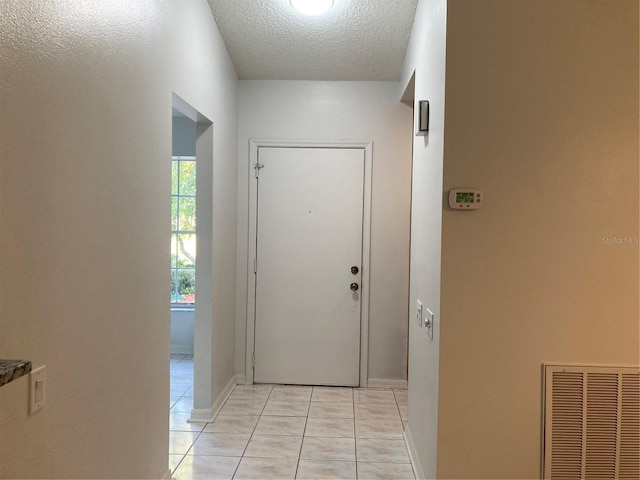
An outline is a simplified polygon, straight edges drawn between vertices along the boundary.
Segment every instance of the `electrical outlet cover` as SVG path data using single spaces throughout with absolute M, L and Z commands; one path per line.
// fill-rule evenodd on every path
M 434 313 L 428 308 L 426 309 L 427 311 L 426 318 L 424 323 L 426 328 L 427 328 L 428 334 L 431 339 L 433 339 L 433 333 L 435 317 Z

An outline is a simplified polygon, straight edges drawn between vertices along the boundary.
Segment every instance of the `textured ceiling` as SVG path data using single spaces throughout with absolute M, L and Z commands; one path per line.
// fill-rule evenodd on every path
M 395 81 L 399 79 L 418 0 L 335 0 L 333 8 L 326 14 L 319 16 L 306 16 L 299 13 L 290 6 L 289 0 L 208 0 L 210 6 L 240 79 L 332 80 L 366 80 Z

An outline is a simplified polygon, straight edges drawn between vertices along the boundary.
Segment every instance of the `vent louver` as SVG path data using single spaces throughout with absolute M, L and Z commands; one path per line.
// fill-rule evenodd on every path
M 622 395 L 619 458 L 619 473 L 618 477 L 621 479 L 640 479 L 640 375 L 636 374 L 622 374 Z
M 637 368 L 619 367 L 583 367 L 546 365 L 545 369 L 544 478 L 555 480 L 566 479 L 640 479 L 640 372 Z

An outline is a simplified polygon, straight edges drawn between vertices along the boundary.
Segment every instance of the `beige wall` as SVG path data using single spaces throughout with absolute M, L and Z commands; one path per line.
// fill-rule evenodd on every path
M 213 238 L 213 296 L 217 301 L 212 320 L 213 330 L 211 385 L 214 399 L 233 375 L 233 347 L 235 298 L 236 154 L 236 77 L 206 1 L 82 1 L 7 0 L 0 2 L 0 170 L 0 275 L 0 358 L 30 358 L 36 367 L 47 364 L 47 406 L 35 415 L 27 415 L 27 377 L 0 388 L 0 478 L 159 478 L 167 473 L 169 384 L 168 380 L 169 330 L 168 279 L 169 207 L 172 91 L 214 122 L 213 221 L 219 227 Z
M 442 262 L 442 302 L 438 434 L 438 478 L 540 478 L 541 426 L 541 363 L 546 362 L 602 364 L 638 364 L 639 349 L 638 274 L 638 243 L 604 244 L 603 237 L 638 237 L 638 3 L 634 0 L 604 1 L 508 0 L 448 0 L 444 188 L 473 187 L 484 190 L 485 206 L 476 212 L 443 211 Z
M 249 139 L 344 141 L 373 141 L 369 340 L 369 379 L 406 380 L 407 317 L 411 143 L 411 111 L 397 100 L 397 84 L 390 82 L 319 82 L 297 81 L 259 81 L 241 80 L 239 90 L 238 181 L 238 239 L 238 270 L 236 370 L 241 376 L 245 371 L 245 346 L 247 271 L 247 247 L 249 152 Z

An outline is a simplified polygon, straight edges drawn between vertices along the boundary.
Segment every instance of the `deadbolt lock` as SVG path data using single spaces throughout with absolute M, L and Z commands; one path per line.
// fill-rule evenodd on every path
M 350 288 L 353 292 L 355 292 L 359 289 L 359 285 L 356 283 L 351 283 Z
M 352 266 L 350 270 L 353 275 L 354 273 L 354 275 L 358 274 L 359 270 L 360 269 L 356 266 Z

